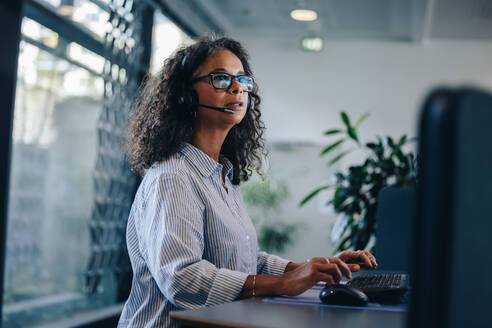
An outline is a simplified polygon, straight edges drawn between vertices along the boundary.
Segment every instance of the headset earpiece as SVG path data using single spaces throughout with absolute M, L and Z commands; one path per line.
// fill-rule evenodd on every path
M 194 106 L 198 105 L 198 96 L 195 90 L 193 89 L 192 89 L 187 92 L 186 97 L 187 104 Z
M 187 105 L 192 106 L 198 104 L 198 97 L 195 90 L 191 88 L 190 90 L 185 91 L 185 93 L 183 97 L 183 103 L 185 103 Z M 181 64 L 181 69 L 184 73 L 187 57 L 187 54 L 185 54 L 182 59 Z
M 179 99 L 179 103 L 183 105 L 189 112 L 188 114 L 196 118 L 196 114 L 198 102 L 198 97 L 195 90 L 191 89 L 192 90 L 185 90 L 183 96 Z

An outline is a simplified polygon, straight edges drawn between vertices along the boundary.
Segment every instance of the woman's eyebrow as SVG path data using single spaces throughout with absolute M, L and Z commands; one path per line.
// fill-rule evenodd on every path
M 217 68 L 212 71 L 213 72 L 223 72 L 228 73 L 228 70 L 224 68 Z M 240 71 L 236 74 L 240 75 L 244 75 L 245 73 L 244 71 Z

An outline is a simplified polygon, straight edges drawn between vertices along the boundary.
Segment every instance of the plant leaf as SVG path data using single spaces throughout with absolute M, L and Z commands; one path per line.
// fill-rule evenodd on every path
M 333 199 L 333 204 L 336 211 L 338 211 L 340 210 L 340 206 L 344 203 L 347 198 L 348 197 L 349 197 L 347 188 L 340 186 L 338 186 L 334 194 Z
M 352 246 L 354 241 L 353 240 L 357 233 L 357 228 L 355 225 L 351 224 L 345 227 L 344 232 L 344 234 L 347 230 L 351 232 L 341 240 L 337 247 L 337 251 L 342 251 L 347 249 Z
M 350 129 L 351 127 L 350 120 L 346 112 L 342 111 L 340 115 L 341 115 L 341 118 L 345 125 L 346 125 L 347 129 Z
M 390 136 L 385 137 L 387 138 L 387 142 L 390 147 L 394 149 L 395 148 L 395 144 L 393 140 Z
M 399 146 L 401 146 L 405 144 L 407 140 L 407 136 L 405 135 L 403 135 L 400 139 L 398 143 Z
M 331 129 L 333 130 L 328 130 L 323 133 L 325 135 L 331 135 L 336 134 L 342 132 L 342 130 L 338 129 Z
M 322 186 L 316 189 L 307 196 L 301 201 L 299 205 L 300 207 L 304 205 L 306 203 L 321 191 L 327 189 L 331 187 L 332 186 L 326 185 L 324 186 Z
M 369 113 L 364 113 L 366 114 L 363 114 L 355 124 L 354 126 L 357 127 L 369 116 Z
M 356 130 L 352 127 L 348 127 L 347 134 L 348 132 L 349 137 L 357 142 L 359 142 L 358 137 Z
M 337 162 L 341 159 L 346 155 L 352 151 L 352 149 L 343 152 L 339 154 L 329 161 L 328 166 L 331 166 Z
M 329 152 L 333 150 L 343 143 L 346 139 L 341 139 L 331 144 L 324 149 L 323 150 L 320 155 L 322 156 Z

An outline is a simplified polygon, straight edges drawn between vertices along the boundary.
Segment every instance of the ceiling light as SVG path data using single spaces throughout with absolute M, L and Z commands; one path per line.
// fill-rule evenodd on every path
M 317 14 L 315 11 L 311 10 L 300 9 L 296 9 L 296 10 L 291 11 L 290 15 L 294 20 L 303 21 L 312 21 L 316 20 L 318 15 Z
M 307 51 L 314 52 L 318 52 L 322 50 L 323 48 L 323 39 L 322 39 L 318 37 L 306 37 L 302 38 L 301 43 L 302 50 Z

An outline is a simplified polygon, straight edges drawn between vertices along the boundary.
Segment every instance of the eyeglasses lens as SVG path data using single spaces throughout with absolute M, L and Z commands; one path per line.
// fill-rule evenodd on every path
M 213 86 L 218 89 L 228 89 L 231 84 L 231 77 L 227 75 L 214 75 L 213 78 Z
M 238 78 L 238 80 L 242 86 L 244 91 L 252 92 L 254 85 L 254 81 L 252 77 L 248 76 L 242 76 Z
M 212 83 L 215 88 L 220 89 L 225 89 L 227 90 L 230 86 L 232 84 L 233 76 L 227 75 L 223 74 L 225 75 L 214 75 L 212 79 Z M 251 92 L 253 89 L 254 85 L 254 81 L 252 77 L 248 76 L 240 76 L 235 78 L 238 80 L 238 81 L 242 86 L 243 91 Z

